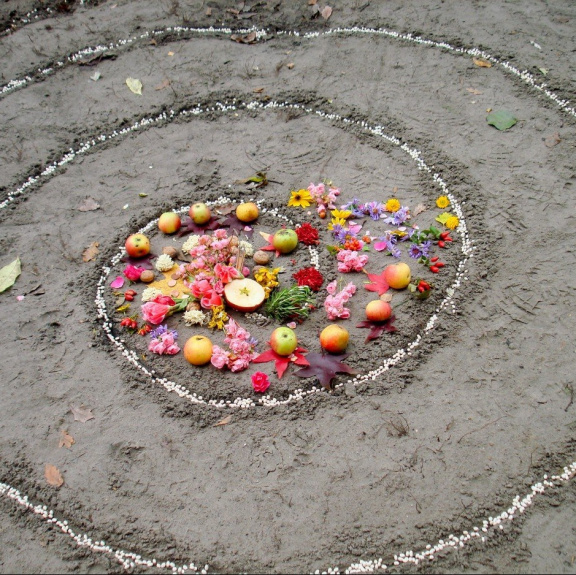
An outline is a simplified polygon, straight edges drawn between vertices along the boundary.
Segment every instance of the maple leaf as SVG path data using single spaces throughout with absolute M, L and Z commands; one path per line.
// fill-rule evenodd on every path
M 94 259 L 99 252 L 99 242 L 94 241 L 84 251 L 82 255 L 82 259 L 85 263 L 90 261 Z
M 382 322 L 378 322 L 367 320 L 365 320 L 356 325 L 356 327 L 361 328 L 370 328 L 370 332 L 366 338 L 365 343 L 375 339 L 379 338 L 383 332 L 392 333 L 398 330 L 393 324 L 396 318 L 393 314 L 389 319 Z
M 272 349 L 270 349 L 256 357 L 253 361 L 253 363 L 264 363 L 272 361 L 275 361 L 275 366 L 279 380 L 282 377 L 290 363 L 294 363 L 301 366 L 307 366 L 309 363 L 302 353 L 308 352 L 307 350 L 298 346 L 290 356 L 282 356 L 278 354 Z
M 154 265 L 152 264 L 151 260 L 157 258 L 157 254 L 150 253 L 145 256 L 139 257 L 132 257 L 128 255 L 121 258 L 121 261 L 129 265 L 132 265 L 146 269 L 154 269 Z
M 251 226 L 247 226 L 246 223 L 240 221 L 235 214 L 230 214 L 225 220 L 221 222 L 221 227 L 227 228 L 231 231 L 241 232 L 245 234 L 247 237 L 251 238 L 254 232 L 254 230 Z
M 87 408 L 82 405 L 79 407 L 73 406 L 75 405 L 70 405 L 70 410 L 74 416 L 74 420 L 83 423 L 87 422 L 87 421 L 95 418 L 91 410 Z
M 191 233 L 198 235 L 204 235 L 206 231 L 214 230 L 220 227 L 221 225 L 218 219 L 213 217 L 206 224 L 200 225 L 195 223 L 190 217 L 186 217 L 182 223 L 182 225 L 177 235 L 179 238 Z
M 55 466 L 50 464 L 46 464 L 45 469 L 45 477 L 48 484 L 54 487 L 59 488 L 64 484 L 64 480 L 59 470 Z
M 371 282 L 365 284 L 364 286 L 366 290 L 376 292 L 379 296 L 389 290 L 389 286 L 384 278 L 384 271 L 380 274 L 370 274 L 365 272 Z
M 277 257 L 278 257 L 282 254 L 273 246 L 273 234 L 270 234 L 266 232 L 260 232 L 260 234 L 268 243 L 267 245 L 260 248 L 258 249 L 265 251 L 274 251 L 276 256 Z
M 58 447 L 60 448 L 65 447 L 69 449 L 71 448 L 71 447 L 75 442 L 74 438 L 72 436 L 68 434 L 67 430 L 62 429 L 60 433 L 60 437 Z
M 326 354 L 311 352 L 307 357 L 309 365 L 295 372 L 295 375 L 299 377 L 311 377 L 316 376 L 323 387 L 329 391 L 332 387 L 332 382 L 337 373 L 344 373 L 353 374 L 357 373 L 354 369 L 342 362 L 349 354 L 337 354 L 339 355 Z

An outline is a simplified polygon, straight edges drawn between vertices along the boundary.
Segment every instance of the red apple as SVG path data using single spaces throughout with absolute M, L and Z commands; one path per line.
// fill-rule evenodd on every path
M 296 333 L 290 327 L 279 327 L 274 330 L 269 341 L 271 348 L 279 355 L 284 356 L 288 356 L 294 352 L 298 345 Z
M 381 322 L 386 320 L 390 318 L 392 314 L 392 310 L 391 306 L 388 302 L 378 299 L 369 302 L 366 306 L 365 311 L 367 319 L 371 321 L 377 322 Z
M 274 235 L 272 239 L 272 244 L 275 249 L 282 254 L 287 254 L 293 251 L 296 247 L 298 243 L 298 237 L 295 231 L 291 229 L 282 229 L 277 231 Z
M 411 278 L 411 271 L 409 265 L 403 262 L 398 262 L 398 263 L 387 265 L 384 271 L 384 279 L 392 289 L 404 289 L 409 285 Z
M 235 279 L 224 286 L 224 293 L 228 306 L 236 310 L 246 313 L 253 312 L 261 306 L 265 299 L 265 292 L 263 287 L 257 281 L 248 278 L 242 279 Z
M 199 202 L 192 205 L 189 210 L 189 216 L 196 224 L 201 225 L 206 224 L 212 217 L 210 209 L 205 203 Z
M 181 218 L 177 213 L 173 212 L 165 212 L 159 217 L 158 222 L 158 227 L 163 233 L 168 234 L 172 234 L 176 232 L 180 229 L 181 225 Z
M 129 236 L 125 243 L 125 248 L 128 255 L 136 258 L 145 256 L 149 254 L 150 250 L 150 241 L 145 235 L 140 233 L 136 233 Z
M 349 333 L 347 329 L 337 324 L 330 324 L 321 331 L 320 338 L 321 347 L 330 353 L 342 353 L 347 347 L 349 340 Z

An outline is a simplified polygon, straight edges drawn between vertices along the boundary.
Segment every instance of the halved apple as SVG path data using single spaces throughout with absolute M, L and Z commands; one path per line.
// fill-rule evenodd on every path
M 252 312 L 259 308 L 263 303 L 265 299 L 265 292 L 263 287 L 257 282 L 248 278 L 243 279 L 235 279 L 224 286 L 224 294 L 228 305 L 235 310 L 247 313 Z

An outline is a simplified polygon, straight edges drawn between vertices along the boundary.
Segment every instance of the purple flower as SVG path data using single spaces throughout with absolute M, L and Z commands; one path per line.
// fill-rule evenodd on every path
M 346 239 L 346 236 L 348 232 L 349 231 L 342 226 L 343 225 L 338 224 L 334 224 L 332 230 L 332 232 L 334 236 L 340 243 L 344 243 Z
M 168 330 L 168 329 L 167 325 L 161 325 L 157 327 L 157 328 L 150 332 L 150 335 L 151 339 L 161 338 L 164 334 L 170 333 L 174 340 L 177 339 L 178 335 L 176 331 L 177 330 Z
M 417 259 L 421 257 L 428 258 L 429 252 L 428 254 L 431 244 L 429 240 L 419 244 L 412 243 L 410 247 L 409 254 L 411 258 Z
M 365 214 L 365 206 L 358 198 L 354 198 L 353 200 L 342 206 L 341 210 L 350 210 L 355 217 L 363 217 Z
M 391 224 L 399 226 L 406 222 L 410 217 L 409 208 L 404 206 L 395 212 L 390 216 L 385 218 L 385 223 Z
M 373 201 L 365 204 L 364 209 L 365 213 L 371 217 L 375 221 L 379 220 L 381 216 L 385 211 L 385 206 L 379 202 Z

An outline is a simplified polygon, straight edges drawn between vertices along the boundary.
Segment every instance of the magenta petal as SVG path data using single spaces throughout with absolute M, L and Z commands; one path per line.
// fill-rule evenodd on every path
M 377 251 L 384 251 L 386 248 L 387 250 L 387 242 L 383 241 L 377 241 L 373 243 L 373 248 Z
M 117 276 L 115 280 L 112 281 L 110 285 L 113 289 L 117 289 L 121 288 L 124 284 L 124 278 L 121 276 Z

